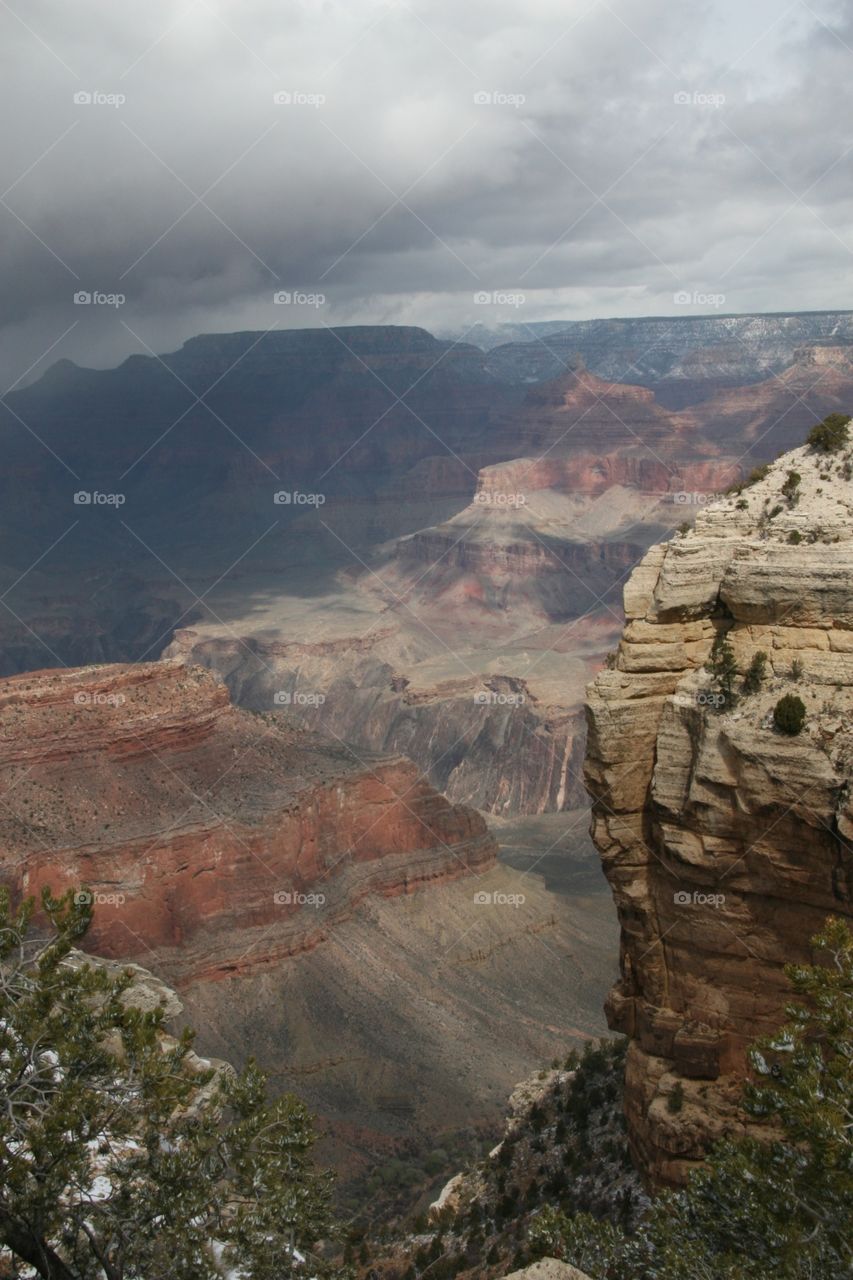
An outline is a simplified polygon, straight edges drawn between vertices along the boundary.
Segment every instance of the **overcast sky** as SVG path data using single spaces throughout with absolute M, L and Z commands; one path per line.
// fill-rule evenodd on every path
M 707 311 L 794 310 L 853 306 L 853 89 L 853 12 L 842 0 L 573 0 L 157 0 L 126 4 L 110 0 L 0 0 L 3 118 L 0 390 L 38 374 L 61 355 L 89 364 L 111 364 L 133 351 L 172 349 L 196 332 L 366 322 L 418 323 L 437 331 L 483 322 Z M 79 292 L 124 297 L 123 305 L 74 303 Z

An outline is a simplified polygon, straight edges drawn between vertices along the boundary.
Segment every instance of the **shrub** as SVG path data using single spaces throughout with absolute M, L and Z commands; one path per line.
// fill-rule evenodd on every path
M 804 725 L 806 709 L 802 699 L 793 694 L 785 694 L 777 703 L 773 711 L 774 724 L 780 731 L 790 736 L 795 736 L 800 733 Z
M 802 541 L 802 534 L 797 530 L 792 530 L 789 534 L 787 539 L 790 544 L 797 545 Z
M 714 1145 L 702 1170 L 693 1173 L 682 1191 L 660 1194 L 630 1237 L 613 1221 L 599 1221 L 588 1214 L 569 1215 L 546 1205 L 530 1224 L 529 1241 L 534 1257 L 557 1256 L 600 1280 L 609 1277 L 626 1280 L 714 1280 L 838 1280 L 851 1274 L 853 1251 L 853 1172 L 851 1168 L 849 1117 L 853 1072 L 850 1049 L 853 1038 L 853 937 L 844 923 L 831 919 L 811 945 L 826 952 L 823 963 L 787 966 L 785 971 L 802 1003 L 787 1005 L 788 1025 L 756 1046 L 748 1055 L 755 1080 L 745 1088 L 743 1107 L 749 1120 L 769 1122 L 767 1134 L 724 1140 Z
M 754 468 L 744 483 L 744 487 L 749 487 L 761 481 L 768 475 L 771 464 L 767 463 Z
M 796 681 L 798 681 L 802 678 L 804 670 L 802 662 L 800 659 L 794 659 L 792 663 L 791 672 L 791 678 Z
M 789 505 L 795 505 L 798 500 L 799 494 L 798 492 L 801 481 L 801 475 L 794 470 L 789 470 L 781 491 L 788 501 Z
M 831 413 L 823 421 L 812 428 L 807 438 L 807 444 L 814 450 L 824 453 L 833 453 L 838 451 L 848 443 L 850 416 L 837 413 Z
M 719 632 L 715 639 L 705 668 L 713 677 L 712 684 L 713 690 L 719 697 L 718 707 L 733 706 L 736 700 L 733 689 L 734 680 L 737 674 L 737 664 L 732 647 L 725 633 Z
M 735 505 L 736 510 L 747 510 L 749 506 L 747 499 L 740 498 Z
M 768 656 L 766 652 L 759 650 L 754 655 L 744 677 L 742 688 L 744 693 L 748 695 L 756 693 L 760 690 L 766 675 L 766 668 Z
M 666 1106 L 670 1113 L 677 1114 L 682 1110 L 684 1102 L 684 1090 L 682 1082 L 678 1081 L 673 1088 L 667 1098 Z

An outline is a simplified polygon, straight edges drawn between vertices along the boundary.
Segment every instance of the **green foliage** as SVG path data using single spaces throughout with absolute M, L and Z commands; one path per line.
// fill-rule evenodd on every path
M 774 709 L 773 718 L 775 726 L 782 732 L 790 736 L 797 736 L 801 731 L 805 721 L 806 708 L 801 698 L 794 694 L 785 694 L 777 703 Z
M 667 1098 L 667 1109 L 670 1113 L 675 1114 L 679 1113 L 683 1108 L 684 1100 L 684 1090 L 682 1082 L 678 1080 Z
M 770 463 L 760 465 L 753 469 L 745 481 L 743 487 L 750 487 L 764 479 L 768 474 L 770 470 Z
M 801 475 L 794 470 L 789 470 L 785 481 L 782 486 L 781 492 L 787 499 L 789 506 L 795 505 L 799 497 L 799 487 L 801 483 Z
M 802 534 L 797 530 L 793 530 L 789 532 L 788 538 L 788 542 L 793 545 L 798 545 L 802 540 Z
M 726 634 L 722 632 L 718 632 L 704 668 L 712 675 L 712 689 L 716 699 L 715 704 L 718 710 L 733 707 L 737 700 L 734 690 L 734 682 L 738 674 L 738 670 L 734 652 Z
M 803 1003 L 787 1006 L 787 1026 L 755 1047 L 750 1056 L 756 1079 L 745 1089 L 744 1108 L 751 1120 L 769 1123 L 767 1136 L 717 1144 L 702 1170 L 692 1175 L 684 1191 L 659 1196 L 632 1237 L 616 1226 L 581 1214 L 571 1217 L 550 1208 L 539 1214 L 529 1236 L 535 1255 L 549 1254 L 565 1258 L 597 1280 L 801 1280 L 840 1280 L 853 1274 L 853 1132 L 850 1109 L 853 1092 L 853 935 L 844 923 L 832 919 L 812 943 L 825 954 L 825 964 L 787 966 L 786 973 Z
M 807 438 L 807 444 L 814 450 L 824 453 L 833 453 L 838 451 L 848 443 L 850 416 L 837 413 L 831 413 L 823 421 L 812 428 Z
M 744 694 L 749 695 L 757 693 L 761 688 L 766 677 L 766 669 L 768 658 L 766 651 L 759 650 L 754 654 L 743 680 L 742 689 Z
M 70 892 L 56 900 L 45 890 L 41 904 L 53 928 L 47 938 L 32 929 L 33 900 L 13 911 L 7 890 L 0 889 L 0 1266 L 28 1264 L 44 1280 L 216 1280 L 237 1263 L 250 1280 L 276 1280 L 301 1273 L 294 1250 L 307 1254 L 330 1229 L 330 1178 L 312 1167 L 313 1128 L 304 1106 L 290 1095 L 267 1102 L 265 1078 L 252 1062 L 241 1074 L 201 1069 L 188 1031 L 175 1041 L 165 1038 L 163 1011 L 141 1012 L 127 1000 L 134 974 L 88 963 L 72 950 L 88 929 L 92 909 Z M 311 1274 L 328 1274 L 321 1259 L 311 1257 Z

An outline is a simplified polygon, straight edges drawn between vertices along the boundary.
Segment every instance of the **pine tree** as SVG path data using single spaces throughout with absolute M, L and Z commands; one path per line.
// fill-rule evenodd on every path
M 825 964 L 790 966 L 785 971 L 803 1002 L 787 1007 L 787 1026 L 755 1047 L 750 1056 L 756 1079 L 745 1088 L 744 1108 L 750 1119 L 770 1124 L 767 1135 L 720 1143 L 712 1150 L 704 1169 L 692 1175 L 684 1191 L 660 1196 L 634 1236 L 584 1214 L 569 1217 L 547 1207 L 537 1218 L 530 1237 L 535 1253 L 562 1256 L 597 1280 L 801 1280 L 838 1280 L 853 1275 L 853 1129 L 850 1112 L 853 1095 L 853 935 L 843 922 L 832 919 L 811 943 L 825 955 Z
M 716 637 L 708 660 L 705 665 L 706 669 L 712 676 L 712 689 L 717 701 L 717 709 L 732 708 L 737 700 L 734 691 L 734 682 L 738 673 L 737 664 L 732 646 L 725 633 L 719 632 Z
M 307 1110 L 291 1095 L 267 1102 L 264 1076 L 252 1063 L 240 1074 L 200 1069 L 189 1031 L 176 1040 L 165 1037 L 163 1010 L 142 1013 L 126 999 L 134 975 L 82 961 L 71 953 L 90 925 L 91 907 L 71 891 L 59 900 L 44 892 L 41 905 L 53 929 L 46 938 L 33 929 L 33 900 L 13 911 L 7 890 L 0 889 L 0 1243 L 18 1266 L 27 1263 L 43 1280 L 217 1280 L 231 1267 L 250 1280 L 275 1280 L 306 1273 L 298 1260 L 330 1231 L 330 1177 L 313 1169 L 310 1157 L 314 1136 Z M 322 1259 L 310 1257 L 311 1275 L 327 1274 Z

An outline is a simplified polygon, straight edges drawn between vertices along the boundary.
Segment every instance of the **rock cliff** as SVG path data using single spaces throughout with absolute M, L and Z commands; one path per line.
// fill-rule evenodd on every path
M 0 876 L 17 891 L 37 892 L 41 886 L 86 885 L 98 902 L 91 942 L 104 955 L 156 957 L 158 971 L 178 983 L 233 975 L 310 948 L 370 893 L 393 895 L 490 867 L 497 849 L 478 813 L 447 803 L 403 757 L 351 755 L 278 718 L 253 715 L 232 706 L 225 685 L 205 669 L 171 662 L 38 672 L 0 682 L 0 755 L 5 783 L 0 823 Z
M 782 966 L 809 955 L 809 940 L 828 914 L 850 914 L 853 820 L 849 787 L 853 733 L 853 450 L 827 455 L 803 446 L 776 461 L 753 483 L 699 512 L 694 529 L 648 551 L 625 588 L 626 625 L 617 654 L 589 688 L 586 781 L 593 800 L 592 832 L 617 904 L 622 931 L 621 976 L 608 1001 L 609 1023 L 630 1037 L 626 1077 L 626 1110 L 633 1151 L 654 1183 L 679 1184 L 712 1139 L 738 1129 L 736 1110 L 749 1042 L 779 1024 L 788 990 Z M 716 636 L 725 635 L 739 669 L 729 697 L 725 682 L 705 668 Z M 787 735 L 774 726 L 773 708 L 785 693 L 802 699 L 806 719 L 800 734 Z M 766 674 L 755 693 L 743 691 L 743 676 L 759 652 L 767 654 Z

